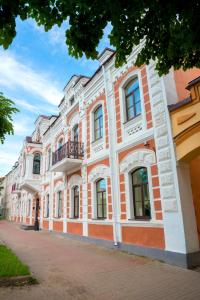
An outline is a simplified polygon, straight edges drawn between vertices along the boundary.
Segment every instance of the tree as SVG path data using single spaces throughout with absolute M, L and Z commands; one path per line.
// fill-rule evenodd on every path
M 14 102 L 9 99 L 5 98 L 3 94 L 0 91 L 0 143 L 4 143 L 6 133 L 7 134 L 14 134 L 14 130 L 12 122 L 12 118 L 13 114 L 19 111 L 18 109 L 13 106 L 14 104 Z
M 124 0 L 67 0 L 0 0 L 0 44 L 6 49 L 11 43 L 16 34 L 16 18 L 19 17 L 23 20 L 30 18 L 35 19 L 38 25 L 44 25 L 46 32 L 56 24 L 60 27 L 63 21 L 69 20 L 69 27 L 66 31 L 66 42 L 69 47 L 69 53 L 73 56 L 80 57 L 85 53 L 86 57 L 94 59 L 98 56 L 96 48 L 103 35 L 103 30 L 109 21 L 112 25 L 112 30 L 109 36 L 111 44 L 116 48 L 116 66 L 119 66 L 126 62 L 126 58 L 131 52 L 134 46 L 138 45 L 143 39 L 144 43 L 143 46 L 137 57 L 136 65 L 148 64 L 150 59 L 157 60 L 157 69 L 160 75 L 167 73 L 172 66 L 176 69 L 182 68 L 184 69 L 195 67 L 200 67 L 200 24 L 199 20 L 200 10 L 200 4 L 199 0 Z

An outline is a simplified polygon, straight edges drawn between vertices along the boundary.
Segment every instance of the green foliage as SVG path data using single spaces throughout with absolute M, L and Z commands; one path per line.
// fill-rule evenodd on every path
M 46 31 L 50 30 L 56 23 L 59 27 L 63 21 L 68 20 L 70 25 L 66 32 L 66 42 L 69 47 L 69 53 L 76 58 L 80 57 L 85 53 L 87 58 L 96 58 L 98 54 L 96 48 L 103 35 L 103 30 L 109 21 L 112 25 L 112 30 L 109 37 L 111 43 L 116 49 L 116 66 L 119 66 L 126 62 L 126 58 L 131 52 L 133 48 L 143 41 L 143 47 L 139 50 L 136 62 L 138 66 L 148 62 L 152 59 L 157 61 L 157 69 L 160 75 L 167 73 L 172 65 L 175 69 L 184 68 L 200 67 L 200 24 L 199 20 L 200 12 L 200 4 L 199 0 L 191 0 L 187 1 L 179 0 L 168 1 L 162 0 L 103 0 L 37 0 L 0 0 L 0 43 L 5 49 L 8 48 L 16 34 L 16 18 L 19 17 L 23 20 L 30 18 L 35 19 L 38 25 L 43 25 Z
M 8 134 L 13 134 L 14 132 L 12 121 L 12 115 L 17 112 L 20 111 L 12 105 L 14 105 L 14 102 L 9 99 L 5 98 L 3 94 L 0 91 L 0 143 L 3 143 L 5 139 L 5 135 Z
M 29 275 L 30 273 L 28 266 L 24 265 L 18 258 L 10 249 L 3 245 L 0 245 L 0 277 L 8 277 L 24 275 Z

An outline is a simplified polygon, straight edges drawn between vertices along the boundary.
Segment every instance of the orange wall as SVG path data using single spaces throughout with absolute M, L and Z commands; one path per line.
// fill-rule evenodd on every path
M 164 233 L 164 229 L 162 228 L 141 227 L 136 227 L 124 226 L 122 228 L 122 241 L 125 243 L 133 244 L 135 245 L 144 246 L 163 249 L 165 248 Z
M 49 228 L 49 221 L 45 220 L 43 220 L 43 228 L 48 230 Z
M 67 227 L 67 231 L 68 233 L 82 235 L 83 233 L 83 228 L 82 223 L 72 222 L 68 222 Z
M 54 221 L 53 224 L 53 229 L 54 231 L 58 231 L 63 232 L 63 222 L 61 221 Z
M 89 224 L 88 227 L 88 235 L 92 237 L 104 239 L 109 240 L 113 240 L 113 226 L 111 225 L 107 225 L 93 224 Z
M 196 77 L 200 76 L 200 69 L 195 68 L 184 71 L 182 69 L 174 71 L 174 77 L 177 91 L 178 97 L 178 101 L 180 101 L 190 96 L 190 92 L 189 91 L 185 89 L 189 82 L 195 79 Z

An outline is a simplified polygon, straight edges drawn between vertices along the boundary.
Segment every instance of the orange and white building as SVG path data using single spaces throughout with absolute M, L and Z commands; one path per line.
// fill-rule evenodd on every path
M 8 218 L 13 221 L 34 225 L 36 213 L 38 216 L 40 229 L 52 230 L 83 239 L 158 259 L 185 267 L 190 267 L 200 262 L 200 249 L 197 229 L 198 219 L 195 215 L 196 208 L 191 187 L 188 160 L 185 161 L 184 144 L 181 149 L 177 143 L 176 120 L 173 119 L 183 100 L 191 95 L 185 88 L 188 82 L 200 75 L 200 70 L 192 70 L 187 72 L 170 70 L 168 75 L 159 77 L 156 71 L 154 62 L 139 68 L 134 65 L 138 49 L 137 47 L 128 58 L 126 65 L 115 69 L 115 52 L 107 47 L 99 57 L 99 67 L 91 78 L 74 74 L 64 88 L 64 97 L 59 105 L 59 116 L 39 116 L 36 121 L 34 133 L 26 139 L 18 161 L 12 171 L 6 175 L 6 194 L 8 198 L 9 208 Z M 200 139 L 193 149 L 196 157 L 200 154 Z M 200 203 L 199 189 L 195 201 Z M 178 147 L 182 155 L 180 159 L 176 152 Z M 199 127 L 194 132 L 200 134 Z

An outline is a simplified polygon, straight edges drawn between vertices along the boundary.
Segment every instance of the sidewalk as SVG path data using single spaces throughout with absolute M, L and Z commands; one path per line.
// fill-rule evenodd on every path
M 4 241 L 19 257 L 24 263 L 28 264 L 35 277 L 40 281 L 40 285 L 20 288 L 0 288 L 0 299 L 11 300 L 28 300 L 45 299 L 49 300 L 85 299 L 103 299 L 108 300 L 112 299 L 137 300 L 166 300 L 193 300 L 200 299 L 200 273 L 193 271 L 183 269 L 136 256 L 74 240 L 57 234 L 46 232 L 23 231 L 15 224 L 9 223 L 5 221 L 0 221 L 0 240 Z

